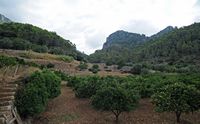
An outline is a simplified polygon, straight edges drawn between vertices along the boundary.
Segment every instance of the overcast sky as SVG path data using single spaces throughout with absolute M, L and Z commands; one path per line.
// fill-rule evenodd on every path
M 37 26 L 44 28 L 48 30 L 58 32 L 56 33 L 76 44 L 77 49 L 88 54 L 93 53 L 97 49 L 101 49 L 103 44 L 105 41 L 107 36 L 117 30 L 124 30 L 136 33 L 145 34 L 149 36 L 170 25 L 179 27 L 188 25 L 200 21 L 200 0 L 0 0 L 0 13 L 4 15 L 14 21 L 26 23 L 30 23 Z

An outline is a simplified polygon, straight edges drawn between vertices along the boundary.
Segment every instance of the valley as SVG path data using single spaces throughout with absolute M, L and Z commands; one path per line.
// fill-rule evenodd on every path
M 101 49 L 89 55 L 79 51 L 71 41 L 63 38 L 56 33 L 30 24 L 17 23 L 12 21 L 4 16 L 0 14 L 0 112 L 0 123 L 5 124 L 78 124 L 143 124 L 200 124 L 200 38 L 200 23 L 194 23 L 190 25 L 178 28 L 177 27 L 169 26 L 155 34 L 148 36 L 143 34 L 128 32 L 123 30 L 119 30 L 109 35 L 106 40 Z

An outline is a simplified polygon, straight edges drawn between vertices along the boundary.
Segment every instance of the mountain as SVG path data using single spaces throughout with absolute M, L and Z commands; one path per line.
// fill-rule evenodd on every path
M 153 39 L 158 38 L 174 30 L 175 28 L 171 26 L 167 26 L 166 28 L 158 32 L 158 33 L 151 36 L 150 39 Z
M 80 52 L 76 50 L 76 48 L 75 44 L 73 44 L 68 40 L 66 40 L 58 35 L 54 32 L 50 32 L 46 30 L 40 28 L 29 24 L 16 23 L 10 22 L 12 23 L 6 23 L 0 24 L 0 48 L 2 49 L 6 49 L 25 50 L 30 50 L 30 49 L 37 52 L 46 52 L 54 54 L 63 54 L 71 56 L 78 60 L 83 58 L 85 55 Z
M 134 49 L 149 41 L 157 39 L 162 36 L 167 34 L 174 30 L 175 29 L 171 26 L 169 26 L 167 27 L 156 34 L 151 36 L 152 37 L 148 37 L 143 34 L 132 33 L 121 30 L 115 32 L 111 34 L 107 37 L 106 41 L 103 46 L 102 50 L 98 50 L 94 53 L 89 56 L 89 61 L 92 62 L 101 63 L 103 62 L 109 64 L 116 64 L 124 62 L 132 62 L 133 54 L 132 54 Z
M 194 23 L 194 24 L 177 29 L 177 28 L 172 31 L 169 33 L 158 38 L 145 43 L 140 47 L 136 48 L 133 52 L 135 55 L 134 59 L 139 62 L 143 61 L 160 64 L 158 63 L 178 64 L 184 64 L 199 65 L 200 59 L 200 23 Z
M 7 23 L 11 22 L 11 20 L 3 15 L 1 13 L 0 15 L 0 24 L 3 23 Z
M 118 34 L 112 42 L 110 42 L 109 38 L 112 34 L 107 38 L 106 44 L 110 43 L 104 47 L 100 50 L 95 51 L 95 53 L 91 54 L 88 60 L 91 62 L 101 63 L 103 62 L 109 65 L 116 64 L 122 67 L 126 65 L 140 68 L 138 67 L 152 70 L 156 70 L 168 72 L 195 72 L 195 73 L 200 71 L 200 23 L 195 23 L 190 25 L 179 28 L 168 27 L 154 35 L 150 37 L 145 37 L 145 41 L 140 39 L 138 41 L 134 41 L 134 39 L 130 40 L 130 42 L 125 42 L 128 40 L 117 40 L 122 38 L 126 39 L 127 36 L 123 37 L 123 36 L 117 36 L 122 33 L 116 33 Z
M 127 46 L 133 46 L 140 43 L 144 42 L 149 38 L 144 35 L 136 34 L 137 33 L 132 33 L 121 30 L 120 30 L 118 31 L 117 31 L 108 36 L 106 41 L 103 46 L 103 49 L 106 49 L 114 45 Z

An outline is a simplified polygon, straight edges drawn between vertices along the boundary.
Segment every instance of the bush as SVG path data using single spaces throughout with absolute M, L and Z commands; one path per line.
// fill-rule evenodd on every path
M 43 78 L 41 75 L 41 73 L 37 72 L 31 76 L 29 81 L 33 81 L 32 82 L 28 82 L 24 87 L 17 92 L 15 99 L 15 104 L 20 114 L 21 115 L 25 117 L 30 116 L 34 116 L 40 113 L 45 110 L 45 107 L 48 100 L 48 95 L 47 88 L 44 82 L 45 82 L 44 76 Z
M 5 55 L 0 55 L 0 68 L 5 67 L 3 66 L 8 66 L 12 65 L 12 66 L 17 64 L 18 62 L 17 63 L 16 58 L 12 57 L 4 56 Z
M 46 70 L 44 70 L 43 72 L 42 70 L 42 75 L 45 79 L 45 84 L 47 88 L 48 94 L 49 94 L 48 97 L 50 98 L 54 98 L 58 96 L 59 94 L 60 96 L 61 90 L 60 92 L 61 86 L 61 78 L 57 76 L 57 75 L 50 71 Z
M 138 65 L 134 65 L 131 70 L 131 73 L 134 74 L 140 74 L 142 69 L 142 65 L 136 64 Z
M 77 85 L 83 81 L 83 78 L 75 76 L 69 76 L 67 82 L 67 86 L 75 88 L 73 87 L 77 87 L 75 86 Z
M 63 61 L 66 62 L 72 62 L 73 60 L 73 58 L 69 56 L 61 55 L 58 57 L 58 59 Z
M 47 103 L 49 98 L 53 98 L 59 95 L 60 93 L 60 85 L 61 81 L 59 77 L 57 77 L 54 73 L 47 70 L 45 70 L 41 72 L 36 72 L 31 75 L 26 81 L 24 85 L 17 93 L 15 99 L 15 104 L 20 114 L 25 117 L 30 116 L 34 116 L 40 113 L 45 110 L 46 103 Z
M 82 82 L 75 86 L 74 91 L 75 89 L 75 95 L 80 98 L 89 98 L 96 93 L 96 90 L 100 87 L 101 83 L 100 81 L 100 77 L 94 76 L 89 77 L 85 78 Z
M 61 80 L 67 81 L 69 77 L 68 75 L 60 71 L 54 71 L 54 72 L 57 76 L 61 78 Z
M 51 63 L 49 63 L 45 66 L 48 68 L 54 68 L 55 65 Z
M 32 50 L 36 52 L 43 53 L 47 53 L 48 51 L 48 47 L 47 46 L 33 45 L 32 46 Z
M 177 83 L 169 85 L 168 85 L 163 88 L 164 89 L 156 93 L 152 96 L 153 102 L 156 106 L 156 110 L 160 112 L 166 111 L 173 112 L 176 114 L 177 121 L 179 124 L 180 120 L 180 117 L 183 112 L 192 112 L 196 111 L 200 109 L 200 91 L 195 88 L 195 87 L 181 83 Z
M 97 71 L 100 71 L 99 66 L 95 64 L 96 65 L 91 66 L 93 67 L 88 70 L 92 72 L 95 74 L 99 72 Z
M 79 66 L 78 67 L 81 71 L 84 70 L 86 70 L 88 67 L 87 63 L 83 62 L 80 62 Z

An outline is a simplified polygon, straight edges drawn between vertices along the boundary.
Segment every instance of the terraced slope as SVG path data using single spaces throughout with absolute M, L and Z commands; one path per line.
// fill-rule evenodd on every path
M 15 73 L 16 69 L 16 67 L 10 67 L 10 69 L 5 73 L 7 74 L 2 74 L 3 70 L 5 70 L 5 68 L 1 68 L 0 71 L 0 124 L 22 124 L 21 120 L 14 105 L 15 95 L 16 92 L 18 88 L 18 80 L 27 75 L 35 71 L 36 69 L 32 67 L 26 67 L 22 66 L 18 68 L 16 75 L 12 75 Z M 4 79 L 6 80 L 3 80 Z

